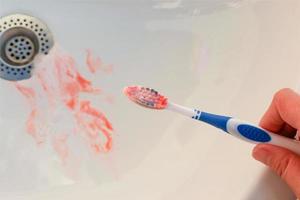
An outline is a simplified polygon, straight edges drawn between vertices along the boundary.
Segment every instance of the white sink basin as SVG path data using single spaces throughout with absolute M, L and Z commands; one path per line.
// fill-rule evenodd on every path
M 112 150 L 108 152 L 93 153 L 89 147 L 84 145 L 78 150 L 76 145 L 69 143 L 74 158 L 64 163 L 53 147 L 50 140 L 46 139 L 44 145 L 37 145 L 35 141 L 26 131 L 25 123 L 30 112 L 30 107 L 23 96 L 18 92 L 11 82 L 0 80 L 0 121 L 2 129 L 0 136 L 0 199 L 56 200 L 107 199 L 179 200 L 184 199 L 241 199 L 245 200 L 268 199 L 276 200 L 295 199 L 286 185 L 276 176 L 262 165 L 252 159 L 251 152 L 253 145 L 245 143 L 227 135 L 216 129 L 169 112 L 145 110 L 129 102 L 122 94 L 123 86 L 136 84 L 152 87 L 164 93 L 172 100 L 178 103 L 210 112 L 229 115 L 257 123 L 271 100 L 273 93 L 283 87 L 296 88 L 299 82 L 300 6 L 298 0 L 272 0 L 268 1 L 252 0 L 126 0 L 21 0 L 0 0 L 0 16 L 16 13 L 28 14 L 42 19 L 52 31 L 56 41 L 64 50 L 74 57 L 79 66 L 79 71 L 105 91 L 105 95 L 100 97 L 92 97 L 93 105 L 102 110 L 114 126 Z M 111 75 L 101 71 L 94 74 L 89 73 L 85 65 L 86 49 L 90 49 L 95 56 L 99 56 L 104 62 L 115 66 Z M 68 124 L 72 122 L 67 118 L 62 118 L 55 121 Z M 114 101 L 110 102 L 105 98 L 113 96 Z

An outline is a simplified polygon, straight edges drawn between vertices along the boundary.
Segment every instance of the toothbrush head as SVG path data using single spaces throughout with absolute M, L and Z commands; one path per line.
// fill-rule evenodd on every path
M 168 103 L 168 99 L 153 89 L 144 87 L 136 86 L 129 86 L 131 87 L 126 87 L 124 90 L 124 94 L 132 101 L 138 104 L 147 108 L 159 110 L 165 109 L 167 107 Z

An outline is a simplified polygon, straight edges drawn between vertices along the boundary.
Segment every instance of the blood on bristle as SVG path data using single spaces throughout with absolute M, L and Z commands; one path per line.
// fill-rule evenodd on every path
M 158 92 L 152 89 L 148 88 L 141 87 L 137 86 L 129 86 L 131 87 L 126 87 L 124 90 L 124 94 L 131 100 L 136 103 L 140 104 L 146 107 L 154 109 L 162 109 L 166 108 L 167 104 L 167 98 L 166 98 L 158 93 Z

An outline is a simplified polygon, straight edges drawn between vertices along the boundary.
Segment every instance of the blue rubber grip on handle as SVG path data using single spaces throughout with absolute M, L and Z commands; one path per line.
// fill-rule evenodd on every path
M 265 143 L 271 141 L 271 137 L 267 132 L 262 129 L 255 126 L 250 125 L 248 124 L 242 123 L 237 125 L 234 129 L 235 134 L 237 134 L 241 136 L 246 139 L 256 142 Z M 219 115 L 211 114 L 212 113 L 201 112 L 197 110 L 195 110 L 196 114 L 191 118 L 201 121 L 205 122 L 228 133 L 229 133 L 228 128 L 229 127 L 227 126 L 232 127 L 232 126 L 230 122 L 231 117 Z
M 210 114 L 212 113 L 201 112 L 197 110 L 194 111 L 197 113 L 197 114 L 191 118 L 196 119 L 205 122 L 217 128 L 221 129 L 226 132 L 228 132 L 227 129 L 227 122 L 232 118 L 230 117 L 220 115 Z
M 265 143 L 271 141 L 271 136 L 265 131 L 257 127 L 246 124 L 241 124 L 237 126 L 237 128 L 238 132 L 244 137 L 250 140 L 257 142 Z

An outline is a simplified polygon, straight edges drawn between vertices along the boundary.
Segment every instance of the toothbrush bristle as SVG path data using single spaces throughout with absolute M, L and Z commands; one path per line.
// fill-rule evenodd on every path
M 124 94 L 131 100 L 136 103 L 147 108 L 154 109 L 165 109 L 168 103 L 168 99 L 153 89 L 144 87 L 136 86 L 129 86 L 131 87 L 126 87 L 124 90 Z

